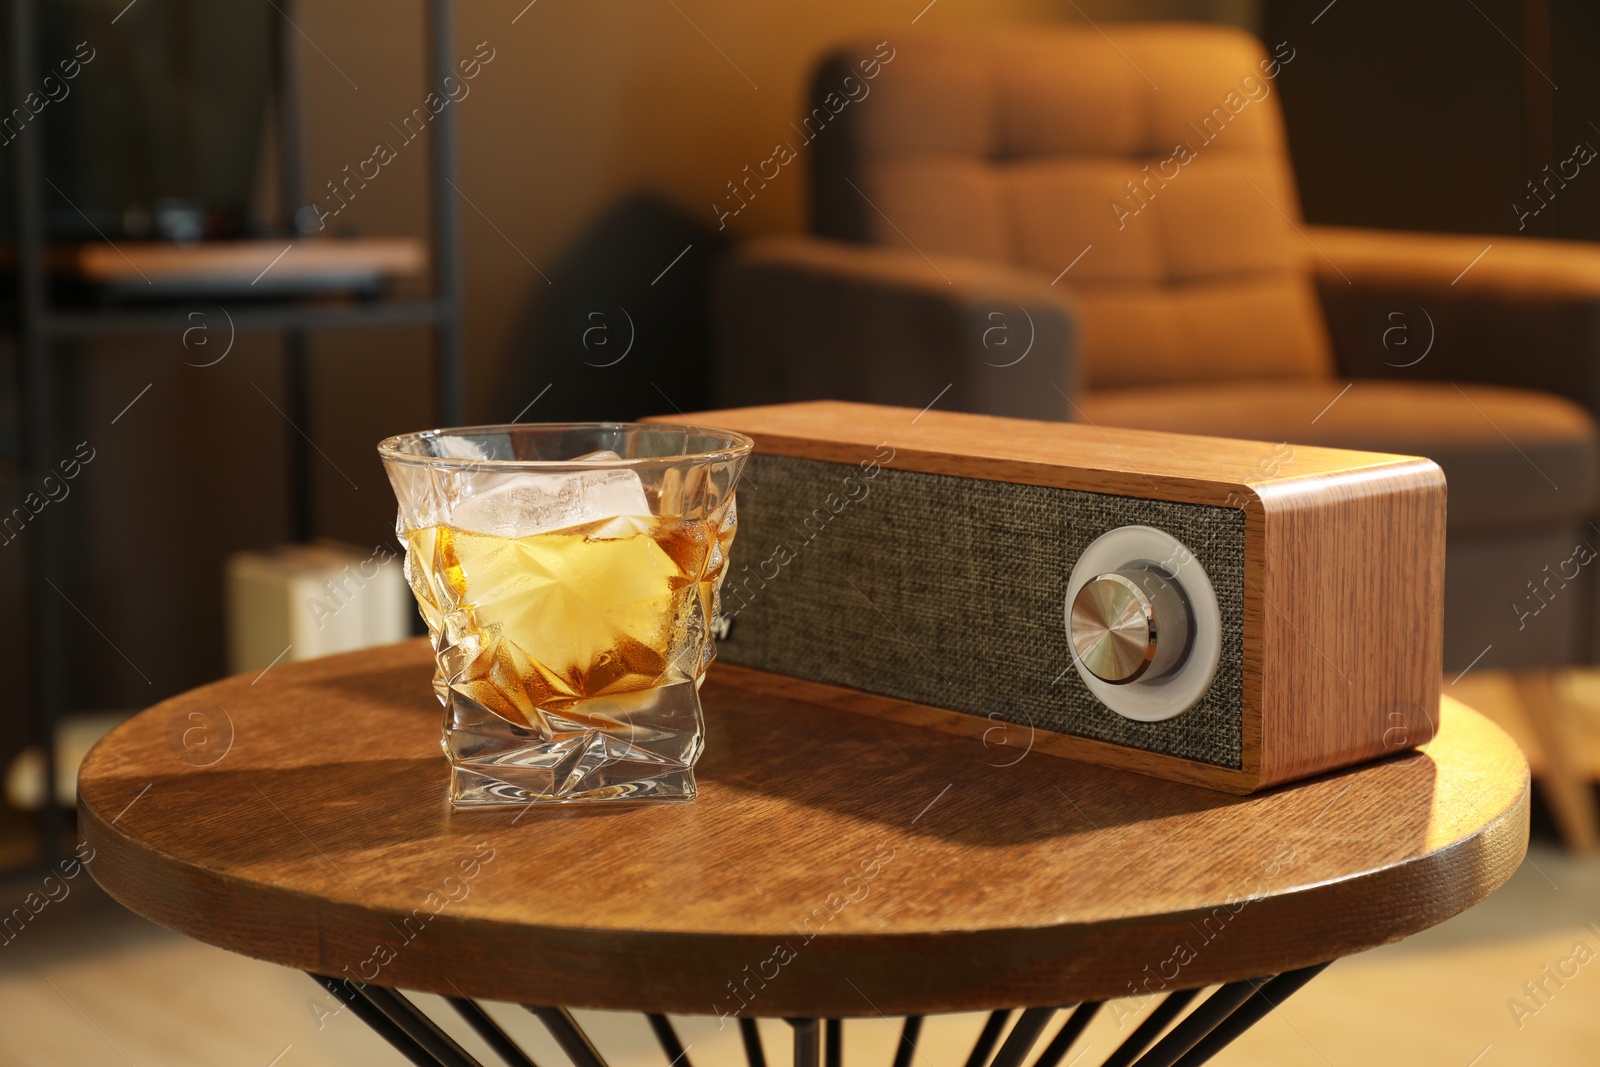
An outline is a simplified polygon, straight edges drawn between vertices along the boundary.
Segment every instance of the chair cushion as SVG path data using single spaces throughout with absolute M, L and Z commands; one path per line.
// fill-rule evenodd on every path
M 1366 381 L 1294 381 L 1146 388 L 1095 392 L 1084 397 L 1067 417 L 1100 425 L 1263 440 L 1263 457 L 1292 473 L 1292 454 L 1269 444 L 1283 442 L 1424 455 L 1441 464 L 1448 481 L 1448 525 L 1451 530 L 1513 529 L 1587 518 L 1600 511 L 1600 434 L 1593 419 L 1577 404 L 1548 394 L 1498 387 L 1425 382 Z
M 1030 27 L 1020 30 L 916 33 L 840 49 L 825 62 L 814 85 L 813 190 L 816 228 L 822 235 L 916 251 L 935 262 L 946 256 L 992 259 L 1032 270 L 1074 292 L 1084 309 L 1079 358 L 1090 386 L 1097 389 L 1279 377 L 1324 377 L 1334 369 L 1326 329 L 1312 286 L 1274 80 L 1293 49 L 1270 56 L 1245 32 L 1217 27 L 1122 24 L 1111 39 L 1092 27 Z
M 1083 372 L 1095 390 L 1109 390 L 1233 378 L 1307 380 L 1307 366 L 1282 357 L 1286 351 L 1316 351 L 1324 342 L 1320 305 L 1308 279 L 1292 275 L 1259 274 L 1169 288 L 1125 285 L 1080 286 L 1071 290 L 1078 307 L 1079 351 L 1087 365 Z M 1211 373 L 1219 367 L 1230 368 L 1227 376 Z M 1328 380 L 1320 374 L 1311 380 L 1318 384 Z

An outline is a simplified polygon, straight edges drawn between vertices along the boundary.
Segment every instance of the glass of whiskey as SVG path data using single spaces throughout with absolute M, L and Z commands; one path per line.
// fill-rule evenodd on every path
M 696 795 L 694 766 L 704 746 L 698 689 L 713 656 L 719 593 L 736 527 L 734 488 L 753 442 L 739 433 L 670 425 L 598 424 L 523 424 L 434 430 L 388 438 L 378 448 L 399 505 L 396 531 L 405 548 L 405 571 L 436 651 L 435 691 L 444 707 L 443 747 L 451 765 L 450 800 L 463 807 L 611 801 L 690 800 Z

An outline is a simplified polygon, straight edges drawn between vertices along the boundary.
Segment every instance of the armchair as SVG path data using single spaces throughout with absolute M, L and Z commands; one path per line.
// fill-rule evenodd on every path
M 1246 33 L 1202 26 L 1121 25 L 1114 45 L 1093 29 L 1041 28 L 987 35 L 921 36 L 839 50 L 821 63 L 812 89 L 820 128 L 810 142 L 814 236 L 756 240 L 733 253 L 714 282 L 719 402 L 741 404 L 828 397 L 1263 440 L 1264 461 L 1291 465 L 1296 442 L 1424 454 L 1440 462 L 1450 483 L 1444 664 L 1447 680 L 1472 667 L 1522 671 L 1525 701 L 1553 765 L 1572 749 L 1546 671 L 1600 660 L 1600 587 L 1592 561 L 1600 548 L 1600 439 L 1591 412 L 1600 411 L 1600 248 L 1504 238 L 1449 237 L 1316 227 L 1302 223 L 1273 80 L 1295 54 L 1287 43 L 1268 52 Z M 1569 841 L 1591 848 L 1599 839 L 1591 795 L 1568 777 L 1549 791 Z M 867 94 L 854 73 L 867 54 L 883 60 Z

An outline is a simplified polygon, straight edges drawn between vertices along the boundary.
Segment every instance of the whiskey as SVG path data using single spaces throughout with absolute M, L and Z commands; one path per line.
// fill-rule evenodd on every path
M 582 702 L 698 679 L 712 651 L 707 636 L 715 616 L 716 595 L 734 532 L 732 524 L 719 531 L 704 518 L 622 516 L 516 538 L 464 530 L 445 525 L 406 530 L 406 574 L 441 655 L 441 681 L 448 689 L 516 725 L 545 729 L 550 723 L 544 712 L 556 712 L 563 721 L 583 720 Z

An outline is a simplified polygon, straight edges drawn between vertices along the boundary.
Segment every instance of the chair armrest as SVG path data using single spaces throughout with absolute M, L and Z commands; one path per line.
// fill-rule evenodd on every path
M 1071 298 L 1039 274 L 992 262 L 940 256 L 936 264 L 916 253 L 807 237 L 757 239 L 740 247 L 719 267 L 712 286 L 717 403 L 733 406 L 811 399 L 839 399 L 923 408 L 936 401 L 944 409 L 1058 420 L 1069 418 L 1067 397 L 1078 394 L 1074 353 L 1075 319 Z
M 1600 245 L 1499 236 L 1434 235 L 1333 227 L 1306 227 L 1315 272 L 1341 373 L 1347 376 L 1414 377 L 1504 384 L 1558 393 L 1600 413 Z

